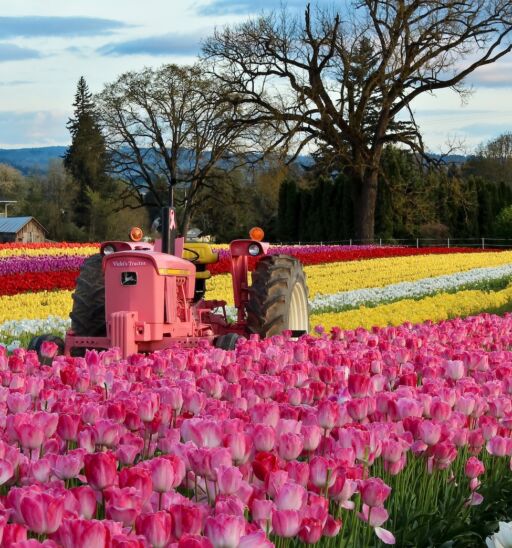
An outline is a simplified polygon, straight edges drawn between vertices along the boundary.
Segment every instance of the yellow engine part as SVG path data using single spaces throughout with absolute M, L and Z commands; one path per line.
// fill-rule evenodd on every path
M 218 254 L 212 251 L 210 244 L 199 242 L 185 242 L 182 258 L 201 265 L 212 264 L 218 262 Z

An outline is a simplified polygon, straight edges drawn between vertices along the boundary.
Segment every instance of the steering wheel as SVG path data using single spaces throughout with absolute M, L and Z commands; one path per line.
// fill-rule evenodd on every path
M 195 256 L 191 259 L 190 260 L 189 258 L 190 262 L 194 263 L 198 261 L 200 258 L 200 254 L 195 251 L 195 250 L 188 248 L 184 247 L 184 251 L 186 251 L 193 254 Z

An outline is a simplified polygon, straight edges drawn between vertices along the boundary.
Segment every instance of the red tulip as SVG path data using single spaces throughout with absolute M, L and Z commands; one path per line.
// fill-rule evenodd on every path
M 77 439 L 78 428 L 80 423 L 80 416 L 75 414 L 60 414 L 58 420 L 57 432 L 60 437 L 66 441 L 76 441 Z
M 84 456 L 85 475 L 90 486 L 98 490 L 102 490 L 115 484 L 117 477 L 117 462 L 115 456 L 109 452 L 98 453 L 88 454 Z
M 190 503 L 191 504 L 185 504 L 171 505 L 169 511 L 173 518 L 172 522 L 173 534 L 175 538 L 179 539 L 185 535 L 199 535 L 202 528 L 202 514 L 200 508 Z
M 144 504 L 151 497 L 153 490 L 153 485 L 151 477 L 151 471 L 140 466 L 135 467 L 129 467 L 123 468 L 119 474 L 119 485 L 121 488 L 128 487 L 135 487 Z
M 275 455 L 271 453 L 264 452 L 257 453 L 253 462 L 252 461 L 252 466 L 254 473 L 259 480 L 264 481 L 270 472 L 278 469 L 277 459 Z

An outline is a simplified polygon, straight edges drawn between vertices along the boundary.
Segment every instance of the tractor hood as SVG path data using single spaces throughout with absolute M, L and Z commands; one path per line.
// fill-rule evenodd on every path
M 190 276 L 195 274 L 196 269 L 194 264 L 188 261 L 172 255 L 153 251 L 135 251 L 131 250 L 118 252 L 105 256 L 103 260 L 103 269 L 107 268 L 107 264 L 110 268 L 129 269 L 147 266 L 151 263 L 158 274 L 162 275 L 179 276 Z

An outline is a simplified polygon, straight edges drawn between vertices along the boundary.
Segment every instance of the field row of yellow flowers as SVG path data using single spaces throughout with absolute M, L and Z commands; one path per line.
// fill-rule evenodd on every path
M 473 253 L 446 255 L 423 255 L 408 257 L 385 258 L 357 261 L 330 263 L 305 267 L 310 299 L 314 298 L 318 295 L 328 295 L 350 290 L 385 286 L 391 284 L 466 271 L 477 268 L 497 266 L 512 263 L 512 251 L 506 252 Z M 232 292 L 231 277 L 227 274 L 214 276 L 208 283 L 208 298 L 222 300 L 232 303 Z
M 344 329 L 354 329 L 358 327 L 369 329 L 375 326 L 398 325 L 408 322 L 415 324 L 429 320 L 437 322 L 457 317 L 464 317 L 484 312 L 491 312 L 498 311 L 512 302 L 512 284 L 500 291 L 467 290 L 451 294 L 444 293 L 418 300 L 406 299 L 372 308 L 366 307 L 340 312 L 317 314 L 311 315 L 311 326 L 322 325 L 327 332 L 333 327 L 338 326 Z

